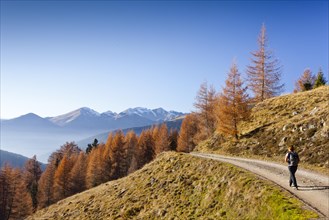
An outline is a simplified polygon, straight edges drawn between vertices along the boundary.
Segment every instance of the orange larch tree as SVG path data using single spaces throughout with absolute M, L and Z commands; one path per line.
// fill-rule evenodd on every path
M 61 160 L 57 169 L 55 173 L 54 180 L 54 190 L 55 200 L 60 200 L 72 195 L 72 193 L 70 189 L 70 182 L 69 184 L 70 178 L 70 172 L 72 169 L 73 165 L 73 161 L 71 160 L 72 156 L 70 157 L 66 155 L 65 154 L 62 160 Z
M 111 171 L 111 179 L 117 179 L 123 176 L 123 170 L 125 169 L 124 165 L 126 164 L 124 162 L 126 157 L 125 152 L 124 145 L 125 147 L 124 135 L 122 131 L 120 130 L 115 133 L 112 144 L 111 144 L 109 153 L 111 160 L 112 164 Z
M 0 219 L 23 219 L 32 212 L 32 203 L 31 198 L 28 193 L 25 186 L 22 173 L 19 169 L 15 169 L 11 167 L 6 163 L 5 166 L 1 168 L 0 173 Z
M 147 163 L 151 161 L 155 158 L 154 146 L 154 142 L 151 129 L 142 131 L 139 137 L 137 147 L 137 154 L 136 152 L 137 158 L 137 162 L 138 166 L 136 167 L 140 168 Z
M 249 83 L 248 85 L 254 94 L 254 101 L 259 102 L 264 100 L 275 96 L 280 94 L 283 90 L 284 84 L 280 83 L 281 78 L 282 68 L 278 60 L 274 56 L 272 51 L 268 50 L 267 46 L 268 42 L 265 25 L 263 23 L 261 30 L 258 40 L 259 47 L 257 51 L 250 53 L 254 57 L 250 60 L 252 64 L 247 67 L 247 74 Z
M 127 174 L 134 172 L 136 169 L 137 171 L 137 150 L 138 138 L 134 131 L 130 131 L 126 134 L 125 139 L 125 147 L 127 157 L 126 158 L 127 167 L 128 169 L 124 172 Z
M 154 151 L 156 155 L 157 155 L 162 152 L 170 150 L 169 145 L 169 138 L 168 129 L 165 123 L 158 128 L 158 129 L 157 133 L 154 138 Z
M 56 169 L 55 161 L 52 161 L 54 162 L 48 164 L 45 170 L 42 174 L 38 182 L 38 188 L 39 186 L 38 195 L 38 207 L 41 208 L 47 207 L 55 202 L 54 193 L 54 177 Z
M 198 121 L 197 117 L 195 113 L 191 113 L 191 114 L 185 116 L 184 120 L 183 120 L 179 134 L 178 139 L 177 151 L 180 152 L 190 152 L 194 149 L 197 144 L 197 142 L 195 139 L 195 137 L 198 131 Z
M 84 191 L 86 188 L 86 181 L 87 161 L 87 157 L 86 155 L 82 150 L 78 156 L 74 156 L 72 159 L 74 163 L 72 169 L 69 174 L 69 187 L 72 194 L 75 194 Z
M 313 89 L 315 81 L 315 76 L 313 75 L 311 70 L 307 68 L 308 69 L 305 69 L 302 75 L 295 84 L 295 87 L 294 92 L 308 91 L 309 90 Z
M 214 111 L 217 104 L 216 92 L 213 86 L 208 87 L 208 86 L 207 82 L 204 82 L 200 87 L 199 91 L 198 91 L 194 105 L 197 111 L 196 112 L 198 116 L 199 120 L 198 127 L 199 125 L 199 130 L 198 137 L 199 141 L 205 140 L 211 136 L 215 130 L 215 124 L 216 122 L 215 115 Z
M 178 142 L 179 132 L 175 129 L 171 129 L 169 133 L 169 150 L 176 151 L 177 149 Z
M 246 92 L 248 87 L 244 87 L 236 64 L 233 63 L 225 83 L 225 86 L 219 97 L 219 102 L 217 116 L 217 130 L 221 133 L 225 135 L 231 135 L 238 139 L 238 133 L 239 135 L 238 126 L 239 122 L 248 118 L 250 113 L 248 106 L 249 98 Z
M 104 170 L 102 164 L 102 159 L 101 159 L 103 154 L 102 150 L 106 147 L 103 146 L 98 146 L 98 147 L 92 150 L 88 155 L 88 162 L 86 176 L 86 185 L 88 189 L 99 185 L 103 183 L 104 183 L 104 177 L 105 179 L 107 175 L 103 173 Z
M 38 196 L 37 198 L 39 188 L 38 186 L 38 182 L 41 176 L 42 172 L 40 163 L 37 161 L 36 156 L 34 156 L 26 162 L 24 168 L 24 179 L 27 190 L 31 196 L 33 208 L 33 212 L 35 212 L 38 206 Z

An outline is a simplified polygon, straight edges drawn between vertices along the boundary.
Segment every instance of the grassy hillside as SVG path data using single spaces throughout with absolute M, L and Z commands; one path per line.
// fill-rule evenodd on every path
M 197 149 L 203 151 L 217 151 L 222 153 L 226 153 L 244 155 L 257 155 L 283 159 L 282 158 L 286 152 L 287 147 L 291 144 L 295 146 L 300 155 L 302 164 L 313 165 L 324 168 L 329 168 L 329 86 L 325 86 L 309 91 L 286 95 L 269 99 L 262 102 L 253 107 L 250 120 L 241 124 L 240 125 L 241 136 L 239 141 L 227 140 L 223 141 L 216 135 L 211 139 L 200 145 Z
M 304 205 L 285 191 L 275 187 L 273 183 L 261 179 L 254 175 L 230 165 L 210 160 L 195 158 L 190 155 L 167 152 L 159 155 L 157 159 L 140 170 L 122 179 L 106 183 L 92 189 L 68 198 L 38 212 L 28 219 L 303 219 L 316 218 L 317 214 L 310 210 L 306 210 Z

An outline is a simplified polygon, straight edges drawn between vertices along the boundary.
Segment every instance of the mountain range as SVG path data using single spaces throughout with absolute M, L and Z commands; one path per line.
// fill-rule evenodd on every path
M 173 111 L 166 111 L 164 108 L 150 109 L 139 107 L 131 108 L 119 113 L 108 111 L 100 113 L 90 108 L 84 107 L 65 114 L 53 117 L 47 117 L 43 118 L 33 113 L 29 113 L 13 119 L 5 120 L 1 120 L 1 149 L 21 154 L 25 156 L 30 157 L 37 155 L 38 159 L 45 162 L 50 153 L 68 141 L 78 141 L 89 137 L 93 137 L 99 134 L 106 133 L 119 129 L 125 129 L 142 127 L 169 121 L 174 121 L 175 119 L 185 115 L 184 113 Z

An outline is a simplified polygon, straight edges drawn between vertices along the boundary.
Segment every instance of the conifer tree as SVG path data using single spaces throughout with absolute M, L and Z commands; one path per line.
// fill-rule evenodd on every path
M 54 177 L 56 169 L 56 165 L 54 160 L 53 163 L 49 163 L 44 171 L 41 176 L 38 183 L 39 187 L 38 194 L 38 204 L 39 208 L 43 208 L 48 206 L 54 203 L 55 202 L 54 193 Z
M 137 150 L 137 162 L 138 166 L 136 167 L 140 168 L 144 165 L 149 162 L 155 158 L 154 145 L 154 141 L 152 136 L 152 132 L 149 128 L 149 130 L 143 130 L 139 137 L 138 141 Z
M 22 219 L 32 212 L 32 203 L 31 198 L 28 193 L 25 186 L 22 173 L 19 169 L 15 169 L 11 167 L 6 163 L 5 166 L 1 168 L 0 173 L 0 219 Z
M 324 76 L 322 69 L 320 68 L 315 80 L 314 87 L 315 88 L 317 88 L 326 84 L 327 82 Z
M 313 89 L 314 85 L 315 78 L 310 69 L 305 69 L 302 76 L 301 76 L 295 84 L 295 88 L 294 92 L 308 91 L 309 90 Z
M 38 191 L 38 182 L 40 178 L 42 173 L 40 165 L 41 164 L 37 161 L 36 156 L 33 156 L 32 158 L 27 161 L 24 167 L 24 178 L 26 187 L 31 197 L 32 201 L 33 208 L 33 212 L 35 212 L 38 206 L 38 197 L 37 199 Z
M 259 102 L 269 98 L 273 97 L 281 93 L 285 84 L 280 84 L 282 68 L 279 63 L 278 59 L 275 58 L 272 51 L 268 50 L 267 45 L 267 38 L 265 25 L 263 23 L 261 30 L 258 40 L 259 47 L 257 51 L 251 53 L 252 57 L 251 62 L 252 64 L 247 67 L 247 74 L 249 83 L 249 87 L 254 94 L 254 101 Z
M 11 182 L 11 186 L 13 189 L 14 193 L 14 197 L 12 209 L 11 218 L 9 219 L 23 219 L 27 216 L 31 214 L 33 210 L 31 197 L 29 193 L 26 188 L 25 182 L 23 181 L 24 177 L 22 171 L 18 169 L 14 169 L 14 176 L 12 184 Z
M 244 87 L 236 64 L 233 63 L 227 78 L 225 86 L 222 92 L 219 97 L 219 106 L 217 115 L 218 123 L 217 130 L 225 135 L 231 135 L 238 139 L 238 133 L 239 135 L 238 126 L 239 122 L 248 118 L 250 113 L 248 106 L 248 102 L 249 100 L 247 92 L 246 94 L 247 87 Z
M 70 156 L 69 158 L 67 155 L 64 155 L 64 156 L 55 172 L 54 181 L 54 186 L 55 198 L 56 200 L 60 200 L 72 195 L 71 191 L 70 190 L 70 185 L 69 180 L 70 182 L 69 176 L 70 178 L 70 172 L 72 168 L 73 164 L 73 163 Z
M 197 144 L 197 142 L 195 139 L 195 137 L 198 131 L 198 121 L 197 117 L 195 113 L 191 113 L 191 114 L 185 116 L 184 120 L 183 120 L 179 134 L 178 141 L 177 151 L 180 152 L 189 152 L 193 151 L 193 150 Z
M 122 170 L 124 170 L 123 166 L 125 158 L 124 149 L 125 142 L 124 141 L 124 135 L 122 131 L 120 129 L 115 135 L 112 143 L 110 149 L 109 153 L 111 160 L 112 164 L 111 171 L 111 179 L 117 179 L 123 176 Z
M 102 182 L 106 182 L 110 180 L 111 180 L 112 168 L 112 163 L 110 155 L 110 150 L 111 146 L 103 145 L 102 143 L 101 153 L 101 158 L 100 165 L 102 174 L 103 172 L 103 177 Z M 113 139 L 113 136 L 110 137 L 108 137 Z
M 169 150 L 175 151 L 177 150 L 178 140 L 179 133 L 178 132 L 176 129 L 171 129 L 169 133 Z
M 169 145 L 168 129 L 166 125 L 166 124 L 163 123 L 158 129 L 157 133 L 154 138 L 154 144 L 155 148 L 154 151 L 156 155 L 157 155 L 162 152 L 170 150 Z
M 103 173 L 102 160 L 101 161 L 102 155 L 102 151 L 103 147 L 97 147 L 97 148 L 90 152 L 88 157 L 88 161 L 86 177 L 86 184 L 88 189 L 99 185 L 102 183 L 104 183 L 104 178 L 106 178 L 106 174 Z
M 204 82 L 200 87 L 196 97 L 196 101 L 194 105 L 197 110 L 196 112 L 198 113 L 199 119 L 199 127 L 200 127 L 198 136 L 200 141 L 207 139 L 210 135 L 212 135 L 215 130 L 215 121 L 216 123 L 215 115 L 214 111 L 217 103 L 216 92 L 213 86 L 208 87 L 207 82 Z
M 87 162 L 87 158 L 84 152 L 82 150 L 78 156 L 74 156 L 72 159 L 74 162 L 72 169 L 69 174 L 69 188 L 72 194 L 75 194 L 84 191 L 86 188 L 86 180 Z
M 126 134 L 125 139 L 125 150 L 127 151 L 126 154 L 127 155 L 126 160 L 127 168 L 128 168 L 125 173 L 126 173 L 126 175 L 135 171 L 136 169 L 137 171 L 137 148 L 138 140 L 137 136 L 134 131 L 130 131 Z
M 86 147 L 86 152 L 87 154 L 91 152 L 94 148 L 96 148 L 99 144 L 97 139 L 94 139 L 94 142 L 92 144 L 88 144 L 87 149 Z

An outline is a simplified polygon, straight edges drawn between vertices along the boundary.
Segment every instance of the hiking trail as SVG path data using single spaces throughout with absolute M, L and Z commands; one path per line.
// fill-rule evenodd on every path
M 296 178 L 299 186 L 299 190 L 294 189 L 296 188 L 289 187 L 288 180 L 289 182 L 289 172 L 287 166 L 282 165 L 277 163 L 253 159 L 249 159 L 237 157 L 224 156 L 216 154 L 205 153 L 195 152 L 191 152 L 190 154 L 197 157 L 206 158 L 220 161 L 224 162 L 229 163 L 242 168 L 256 174 L 261 177 L 269 180 L 273 182 L 291 193 L 306 204 L 317 211 L 321 215 L 326 219 L 329 218 L 329 176 L 322 175 L 308 170 L 301 169 L 299 168 L 296 173 Z

